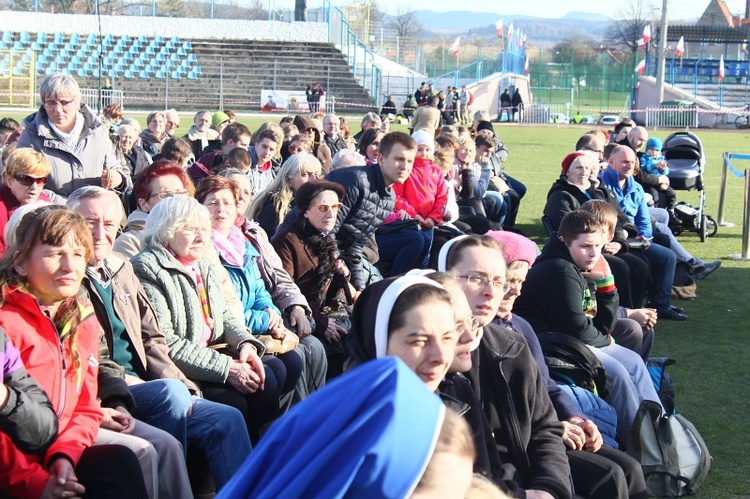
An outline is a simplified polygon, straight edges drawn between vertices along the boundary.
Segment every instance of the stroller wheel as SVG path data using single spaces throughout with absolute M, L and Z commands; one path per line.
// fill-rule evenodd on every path
M 700 241 L 705 243 L 708 235 L 708 224 L 707 215 L 706 217 L 705 215 L 701 217 L 700 226 L 698 230 L 699 234 Z
M 706 216 L 707 222 L 707 235 L 708 237 L 712 237 L 716 235 L 718 230 L 718 225 L 714 219 L 710 216 Z

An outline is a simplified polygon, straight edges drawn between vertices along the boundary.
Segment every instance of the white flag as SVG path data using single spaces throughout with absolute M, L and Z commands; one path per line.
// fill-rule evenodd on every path
M 457 37 L 453 44 L 450 48 L 450 53 L 454 56 L 456 56 L 459 51 L 460 37 L 461 36 Z
M 684 36 L 681 36 L 676 47 L 675 52 L 675 57 L 679 58 L 682 57 L 685 52 L 685 47 Z

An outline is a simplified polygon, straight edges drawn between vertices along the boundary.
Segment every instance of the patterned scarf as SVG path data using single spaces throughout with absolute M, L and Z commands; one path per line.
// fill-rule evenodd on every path
M 185 269 L 189 273 L 195 284 L 201 304 L 203 319 L 203 333 L 199 344 L 204 347 L 208 346 L 212 336 L 214 323 L 211 314 L 207 295 L 207 291 L 197 262 L 191 262 L 179 256 L 170 248 L 167 249 Z

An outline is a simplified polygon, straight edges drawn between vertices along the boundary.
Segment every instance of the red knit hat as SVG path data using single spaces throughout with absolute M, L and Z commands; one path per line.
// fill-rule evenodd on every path
M 577 158 L 586 155 L 586 153 L 581 151 L 577 151 L 569 154 L 564 158 L 561 164 L 562 168 L 563 175 L 567 175 L 567 173 L 573 161 Z

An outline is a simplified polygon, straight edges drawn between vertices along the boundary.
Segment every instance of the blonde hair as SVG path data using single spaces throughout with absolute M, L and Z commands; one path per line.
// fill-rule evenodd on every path
M 277 216 L 277 224 L 281 224 L 289 210 L 294 194 L 289 184 L 288 180 L 309 168 L 317 168 L 323 170 L 320 161 L 313 155 L 309 153 L 300 153 L 291 156 L 285 161 L 280 170 L 269 186 L 255 197 L 246 212 L 247 219 L 254 219 L 261 211 L 265 203 L 268 196 L 272 197 Z
M 17 148 L 7 160 L 4 167 L 4 175 L 7 180 L 18 174 L 35 175 L 42 177 L 48 176 L 51 170 L 51 162 L 45 155 L 31 148 Z
M 457 144 L 457 149 L 461 149 L 466 148 L 470 149 L 472 151 L 476 151 L 476 147 L 475 142 L 471 137 L 467 136 L 461 136 L 456 140 Z
M 446 408 L 443 421 L 435 448 L 424 472 L 415 490 L 415 493 L 421 489 L 430 487 L 434 477 L 439 475 L 445 471 L 434 465 L 435 461 L 434 457 L 438 454 L 453 454 L 457 456 L 466 458 L 473 462 L 476 457 L 476 450 L 471 430 L 463 417 L 451 410 Z
M 440 167 L 443 174 L 448 173 L 451 169 L 455 160 L 455 154 L 454 150 L 450 149 L 445 149 L 439 148 L 434 151 L 434 164 Z

